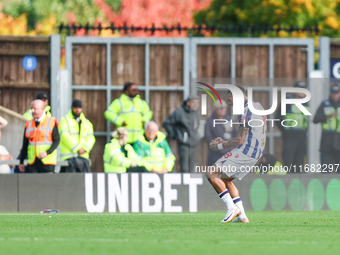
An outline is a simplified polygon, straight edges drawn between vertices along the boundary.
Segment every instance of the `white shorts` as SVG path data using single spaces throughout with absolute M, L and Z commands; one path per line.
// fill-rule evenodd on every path
M 253 166 L 257 163 L 258 159 L 253 158 L 246 155 L 240 150 L 238 148 L 234 148 L 233 150 L 227 153 L 217 160 L 215 164 L 216 166 L 221 168 L 221 171 L 229 177 L 233 177 L 238 179 L 240 180 L 245 176 L 251 171 Z

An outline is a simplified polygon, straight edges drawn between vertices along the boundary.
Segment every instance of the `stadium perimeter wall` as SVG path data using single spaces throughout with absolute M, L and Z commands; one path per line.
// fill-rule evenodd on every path
M 89 174 L 17 174 L 0 176 L 0 212 L 38 212 L 45 209 L 57 209 L 61 212 L 155 212 L 210 211 L 225 210 L 225 207 L 203 174 L 192 175 L 175 173 L 160 175 L 150 173 L 142 174 L 115 174 L 91 173 Z M 246 210 L 340 210 L 340 199 L 338 195 L 340 191 L 339 174 L 289 174 L 285 176 L 273 176 L 250 174 L 241 181 L 236 180 L 235 183 L 239 189 Z

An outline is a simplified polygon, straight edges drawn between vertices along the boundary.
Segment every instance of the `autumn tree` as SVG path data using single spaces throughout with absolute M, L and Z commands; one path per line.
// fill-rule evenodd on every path
M 3 14 L 7 14 L 14 18 L 17 18 L 24 14 L 27 16 L 27 31 L 36 30 L 37 26 L 43 26 L 53 17 L 55 21 L 53 25 L 53 30 L 49 33 L 56 33 L 55 29 L 57 25 L 62 23 L 71 25 L 76 24 L 87 24 L 85 23 L 93 24 L 97 21 L 103 21 L 105 17 L 103 13 L 93 0 L 24 0 L 26 1 L 13 2 L 3 6 Z M 120 0 L 109 0 L 112 9 L 118 11 L 120 4 Z
M 21 1 L 11 2 L 3 7 L 3 15 L 9 15 L 15 19 L 21 17 L 21 19 L 27 18 L 27 31 L 36 31 L 30 34 L 46 34 L 46 29 L 50 28 L 50 33 L 56 33 L 57 26 L 62 23 L 70 25 L 84 25 L 88 23 L 95 26 L 101 24 L 103 28 L 113 23 L 117 26 L 125 24 L 129 26 L 142 27 L 155 25 L 157 27 L 182 25 L 182 27 L 194 25 L 193 13 L 209 6 L 212 0 L 48 0 L 25 0 Z M 89 35 L 116 36 L 111 31 L 105 29 L 101 31 L 96 30 L 90 31 Z M 169 33 L 157 31 L 153 36 L 186 36 L 185 32 L 179 33 L 175 31 Z M 150 32 L 136 31 L 128 34 L 132 36 L 151 36 Z M 86 29 L 78 29 L 75 35 L 87 35 Z
M 138 26 L 143 27 L 147 26 L 150 27 L 154 24 L 157 27 L 163 27 L 163 25 L 172 26 L 176 26 L 179 24 L 183 27 L 189 27 L 194 26 L 193 13 L 209 6 L 212 0 L 122 0 L 118 14 L 111 7 L 108 0 L 93 0 L 103 12 L 107 21 L 116 25 Z M 154 36 L 186 36 L 186 32 L 179 33 L 175 31 L 167 33 L 164 31 L 156 31 Z M 129 34 L 133 36 L 150 36 L 150 32 L 136 31 Z
M 288 27 L 292 26 L 301 28 L 314 26 L 318 24 L 322 35 L 333 37 L 338 37 L 340 34 L 339 23 L 340 0 L 254 0 L 214 0 L 209 7 L 196 13 L 194 19 L 196 24 L 201 24 L 223 26 L 227 25 L 260 26 L 270 26 L 275 28 L 279 25 L 283 27 Z M 297 32 L 291 35 L 283 31 L 278 34 L 272 33 L 268 36 L 278 36 L 285 37 L 292 36 L 305 37 L 307 33 L 301 32 Z M 224 36 L 231 36 L 219 31 L 217 35 Z M 259 32 L 258 36 L 264 35 Z

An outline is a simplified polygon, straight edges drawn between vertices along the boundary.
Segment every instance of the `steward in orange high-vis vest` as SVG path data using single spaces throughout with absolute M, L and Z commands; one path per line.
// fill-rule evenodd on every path
M 57 148 L 60 139 L 58 131 L 58 123 L 55 117 L 51 117 L 46 114 L 41 100 L 36 100 L 32 102 L 32 107 L 33 119 L 27 122 L 25 127 L 24 136 L 23 147 L 20 159 L 20 164 L 21 166 L 27 154 L 28 158 L 28 168 L 27 172 L 35 173 L 54 172 L 54 168 L 56 164 L 57 158 Z M 19 166 L 20 171 L 25 168 Z

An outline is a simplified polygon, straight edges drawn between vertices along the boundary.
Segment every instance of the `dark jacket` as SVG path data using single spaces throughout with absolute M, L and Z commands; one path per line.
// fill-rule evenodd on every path
M 334 149 L 336 150 L 340 150 L 340 134 L 335 131 L 327 131 L 323 130 L 322 133 L 321 141 L 320 146 L 320 152 L 325 152 L 330 151 Z M 331 104 L 335 110 L 336 111 L 339 106 L 339 104 L 335 102 L 333 102 L 329 97 L 329 100 L 326 100 L 321 103 L 314 117 L 313 122 L 313 123 L 317 124 L 318 123 L 322 123 L 320 124 L 326 123 L 327 119 L 325 114 L 324 112 L 324 108 L 327 104 Z M 340 124 L 339 122 L 338 125 Z
M 179 143 L 188 145 L 195 146 L 199 143 L 200 139 L 198 132 L 199 122 L 200 120 L 198 111 L 190 111 L 190 107 L 186 106 L 186 101 L 184 101 L 181 107 L 178 108 L 163 121 L 163 127 L 165 128 L 169 138 L 176 139 Z
M 234 123 L 233 127 L 224 125 L 216 125 L 214 128 L 213 123 L 214 119 L 217 119 L 217 117 L 213 111 L 212 113 L 207 119 L 205 125 L 205 135 L 204 137 L 207 144 L 209 145 L 211 141 L 218 137 L 220 137 L 225 140 L 229 140 L 237 136 L 237 129 L 235 124 Z M 219 158 L 228 152 L 232 150 L 232 148 L 228 148 L 230 149 L 226 149 L 215 151 L 211 151 L 209 148 L 208 157 L 208 166 L 210 166 L 214 164 Z M 231 120 L 231 118 L 227 113 L 223 118 L 229 121 Z

